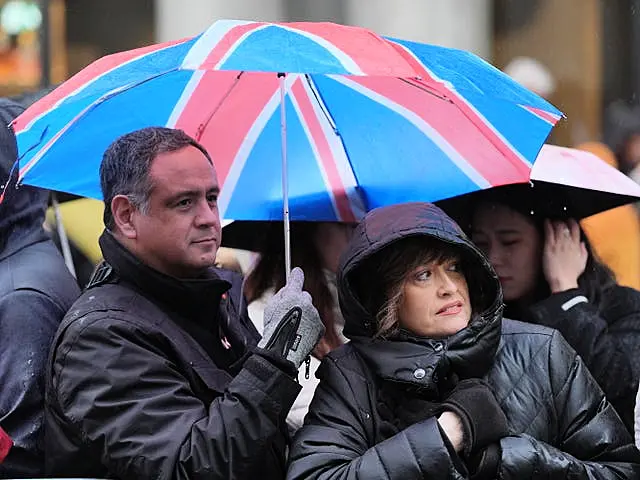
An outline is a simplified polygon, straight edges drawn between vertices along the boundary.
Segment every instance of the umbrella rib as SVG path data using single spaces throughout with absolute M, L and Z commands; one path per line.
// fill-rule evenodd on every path
M 310 89 L 319 105 L 327 120 L 330 124 L 336 135 L 340 136 L 337 126 L 335 122 L 329 112 L 324 102 L 321 98 L 321 96 L 315 84 L 307 73 L 304 76 L 310 88 Z
M 453 100 L 444 95 L 439 92 L 435 91 L 427 86 L 427 84 L 417 82 L 417 81 L 404 78 L 399 78 L 399 80 L 405 83 L 440 99 L 446 101 L 450 103 L 454 103 Z
M 242 76 L 246 72 L 242 71 L 236 76 L 236 79 L 233 83 L 228 89 L 226 93 L 223 95 L 218 103 L 204 122 L 199 125 L 196 134 L 196 140 L 200 141 L 202 134 L 213 117 L 218 111 L 224 103 L 234 89 L 238 84 Z
M 366 198 L 362 191 L 358 178 L 348 151 L 344 142 L 343 138 L 338 129 L 336 123 L 331 115 L 327 106 L 322 97 L 322 95 L 309 74 L 305 74 L 304 76 L 319 106 L 340 142 L 351 171 L 355 180 L 355 189 L 358 193 L 362 207 L 366 209 Z
M 409 85 L 436 96 L 452 104 L 474 125 L 479 129 L 478 119 L 471 116 L 468 113 L 460 104 L 464 101 L 464 97 L 454 90 L 452 90 L 454 94 L 453 98 L 439 95 L 428 89 L 425 84 L 412 82 L 405 79 L 400 79 Z M 507 159 L 511 158 L 505 151 L 511 151 L 516 152 L 515 148 L 513 147 L 505 140 L 504 143 L 498 142 L 494 136 L 486 136 L 487 140 Z M 528 160 L 522 157 L 523 163 L 528 162 Z M 513 166 L 520 167 L 512 161 Z M 454 97 L 458 94 L 458 98 Z M 495 133 L 499 136 L 499 132 Z

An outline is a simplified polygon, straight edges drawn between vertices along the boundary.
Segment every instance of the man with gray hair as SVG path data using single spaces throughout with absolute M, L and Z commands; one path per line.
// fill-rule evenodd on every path
M 131 132 L 115 141 L 105 152 L 99 173 L 105 205 L 104 220 L 106 228 L 99 241 L 104 257 L 86 290 L 65 316 L 54 340 L 47 381 L 46 427 L 47 471 L 52 475 L 144 479 L 284 478 L 287 435 L 285 419 L 300 389 L 296 381 L 297 370 L 323 334 L 323 326 L 307 292 L 302 292 L 303 272 L 294 268 L 288 283 L 273 299 L 265 311 L 265 332 L 262 340 L 248 318 L 241 290 L 241 279 L 237 274 L 213 268 L 222 233 L 217 204 L 219 186 L 214 166 L 205 148 L 180 130 L 154 127 Z

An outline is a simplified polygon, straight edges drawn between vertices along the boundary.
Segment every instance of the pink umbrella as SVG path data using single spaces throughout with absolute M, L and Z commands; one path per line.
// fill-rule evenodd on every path
M 458 212 L 465 212 L 471 203 L 479 201 L 489 192 L 498 192 L 512 204 L 516 205 L 520 203 L 544 210 L 546 216 L 559 218 L 568 217 L 580 219 L 626 204 L 640 200 L 640 185 L 592 153 L 576 149 L 557 146 L 547 144 L 543 146 L 531 170 L 529 183 L 514 183 L 448 199 L 437 203 L 454 215 Z
M 634 197 L 633 202 L 640 197 L 640 185 L 615 168 L 605 162 L 596 155 L 586 151 L 546 144 L 542 148 L 533 167 L 530 177 L 532 181 L 540 181 L 608 193 L 617 196 L 629 196 Z

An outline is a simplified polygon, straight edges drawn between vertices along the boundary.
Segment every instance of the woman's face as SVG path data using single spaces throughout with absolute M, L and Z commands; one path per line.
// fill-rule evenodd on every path
M 472 222 L 472 240 L 487 256 L 499 277 L 502 287 L 505 301 L 510 302 L 519 300 L 534 294 L 541 273 L 543 242 L 541 237 L 533 222 L 528 219 L 523 215 L 502 204 L 483 204 L 475 211 Z
M 398 313 L 400 326 L 419 336 L 434 338 L 446 337 L 452 335 L 466 327 L 470 320 L 472 310 L 467 282 L 457 260 L 449 260 L 442 262 L 430 262 L 420 266 L 409 273 L 405 279 Z

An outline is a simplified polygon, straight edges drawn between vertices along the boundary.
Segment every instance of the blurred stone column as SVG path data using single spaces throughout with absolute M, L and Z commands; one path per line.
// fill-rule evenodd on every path
M 467 50 L 477 54 L 490 61 L 492 52 L 492 1 L 486 0 L 344 0 L 344 5 L 346 23 L 369 28 L 380 34 L 395 36 L 400 38 Z
M 190 0 L 186 1 L 172 0 L 155 0 L 155 36 L 157 42 L 169 41 L 197 34 L 203 31 L 216 20 L 226 19 L 277 21 L 282 21 L 287 18 L 284 6 L 284 0 Z

